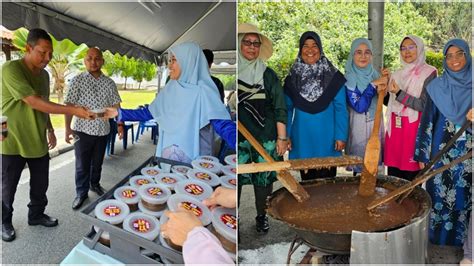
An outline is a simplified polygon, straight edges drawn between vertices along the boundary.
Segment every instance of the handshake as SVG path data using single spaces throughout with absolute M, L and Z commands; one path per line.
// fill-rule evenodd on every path
M 100 118 L 101 119 L 107 119 L 116 117 L 118 115 L 118 111 L 117 108 L 111 107 L 104 108 L 98 109 L 93 109 L 91 110 L 85 107 L 77 106 L 71 106 L 72 110 L 71 116 L 72 115 L 77 116 L 77 117 L 89 120 Z

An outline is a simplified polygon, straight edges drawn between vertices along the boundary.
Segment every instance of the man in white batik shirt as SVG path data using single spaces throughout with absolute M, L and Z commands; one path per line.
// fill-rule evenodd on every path
M 75 140 L 74 144 L 76 161 L 76 171 L 75 175 L 76 195 L 72 205 L 72 209 L 79 209 L 87 198 L 89 189 L 100 196 L 106 193 L 100 184 L 101 173 L 107 142 L 107 137 L 110 131 L 110 125 L 108 119 L 98 118 L 91 120 L 87 120 L 75 117 L 72 129 L 71 124 L 72 117 L 66 115 L 66 132 L 65 136 L 66 142 L 70 143 L 73 138 Z M 73 78 L 71 82 L 64 101 L 68 105 L 77 105 L 84 106 L 92 110 L 99 110 L 108 107 L 119 107 L 121 100 L 115 82 L 110 78 L 105 76 L 101 71 L 104 61 L 101 51 L 97 48 L 90 48 L 84 60 L 87 71 L 80 74 Z

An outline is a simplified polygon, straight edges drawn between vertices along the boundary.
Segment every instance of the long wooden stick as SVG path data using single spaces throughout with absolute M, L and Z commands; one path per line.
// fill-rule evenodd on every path
M 450 168 L 459 163 L 472 157 L 472 152 L 468 152 L 468 153 L 461 157 L 431 172 L 427 173 L 422 176 L 403 186 L 391 192 L 385 196 L 381 198 L 375 200 L 370 203 L 367 208 L 369 211 L 379 206 L 392 200 L 398 196 L 406 192 L 411 190 L 417 186 L 425 182 L 432 177 Z
M 382 108 L 384 96 L 382 91 L 378 93 L 378 99 L 375 113 L 374 124 L 372 132 L 367 144 L 364 157 L 364 165 L 360 180 L 359 189 L 359 195 L 364 196 L 369 196 L 375 193 L 376 182 L 376 178 L 380 156 L 381 146 L 379 135 L 382 113 Z
M 309 199 L 309 195 L 306 191 L 296 180 L 288 171 L 285 170 L 277 172 L 277 178 L 282 184 L 295 198 L 298 202 L 302 202 Z M 238 122 L 238 130 L 249 142 L 255 149 L 266 161 L 270 162 L 274 162 L 273 158 L 268 154 L 262 146 L 245 127 L 239 120 Z
M 283 161 L 267 162 L 260 163 L 240 164 L 238 166 L 238 174 L 242 174 L 262 172 L 272 171 L 293 170 L 301 170 L 334 167 L 346 166 L 362 164 L 364 160 L 360 157 L 356 156 L 343 156 L 341 157 L 331 157 L 319 158 L 303 159 Z

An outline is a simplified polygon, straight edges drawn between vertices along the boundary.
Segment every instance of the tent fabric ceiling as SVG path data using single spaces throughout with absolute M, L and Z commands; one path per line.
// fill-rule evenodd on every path
M 84 43 L 90 46 L 95 46 L 131 57 L 140 58 L 154 62 L 172 45 L 188 41 L 195 41 L 205 48 L 215 51 L 235 51 L 236 45 L 236 4 L 231 2 L 139 2 L 2 2 L 2 25 L 10 29 L 25 27 L 29 29 L 39 27 L 45 29 L 58 39 L 68 38 L 76 43 Z

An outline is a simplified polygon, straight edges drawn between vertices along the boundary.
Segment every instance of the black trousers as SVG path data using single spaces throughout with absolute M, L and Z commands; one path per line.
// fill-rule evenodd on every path
M 304 173 L 304 169 L 300 171 L 301 175 L 301 177 L 303 181 L 310 180 L 318 178 L 322 178 L 335 177 L 337 172 L 337 168 L 335 167 L 329 167 L 331 168 L 314 169 L 310 169 L 306 172 L 308 173 Z
M 273 190 L 273 184 L 271 184 L 267 186 L 259 186 L 253 185 L 255 197 L 255 203 L 257 214 L 258 215 L 265 215 L 266 213 L 266 200 L 271 194 Z M 238 202 L 240 203 L 241 192 L 242 190 L 242 186 L 238 186 Z
M 397 177 L 410 181 L 412 181 L 416 175 L 420 172 L 420 170 L 416 171 L 405 171 L 395 167 L 388 167 L 387 169 L 387 173 L 388 175 Z
M 49 184 L 49 153 L 44 156 L 39 158 L 25 158 L 19 155 L 2 155 L 2 224 L 12 224 L 13 206 L 14 200 L 21 174 L 26 164 L 27 164 L 30 172 L 30 201 L 28 205 L 29 210 L 28 215 L 28 220 L 39 218 L 43 213 L 48 202 L 46 194 Z
M 75 154 L 76 162 L 75 166 L 76 170 L 75 178 L 76 190 L 76 195 L 81 197 L 86 195 L 90 187 L 99 185 L 107 141 L 107 136 L 94 136 L 86 134 L 82 132 L 74 131 L 74 134 L 78 136 L 79 140 L 74 143 L 75 149 Z

